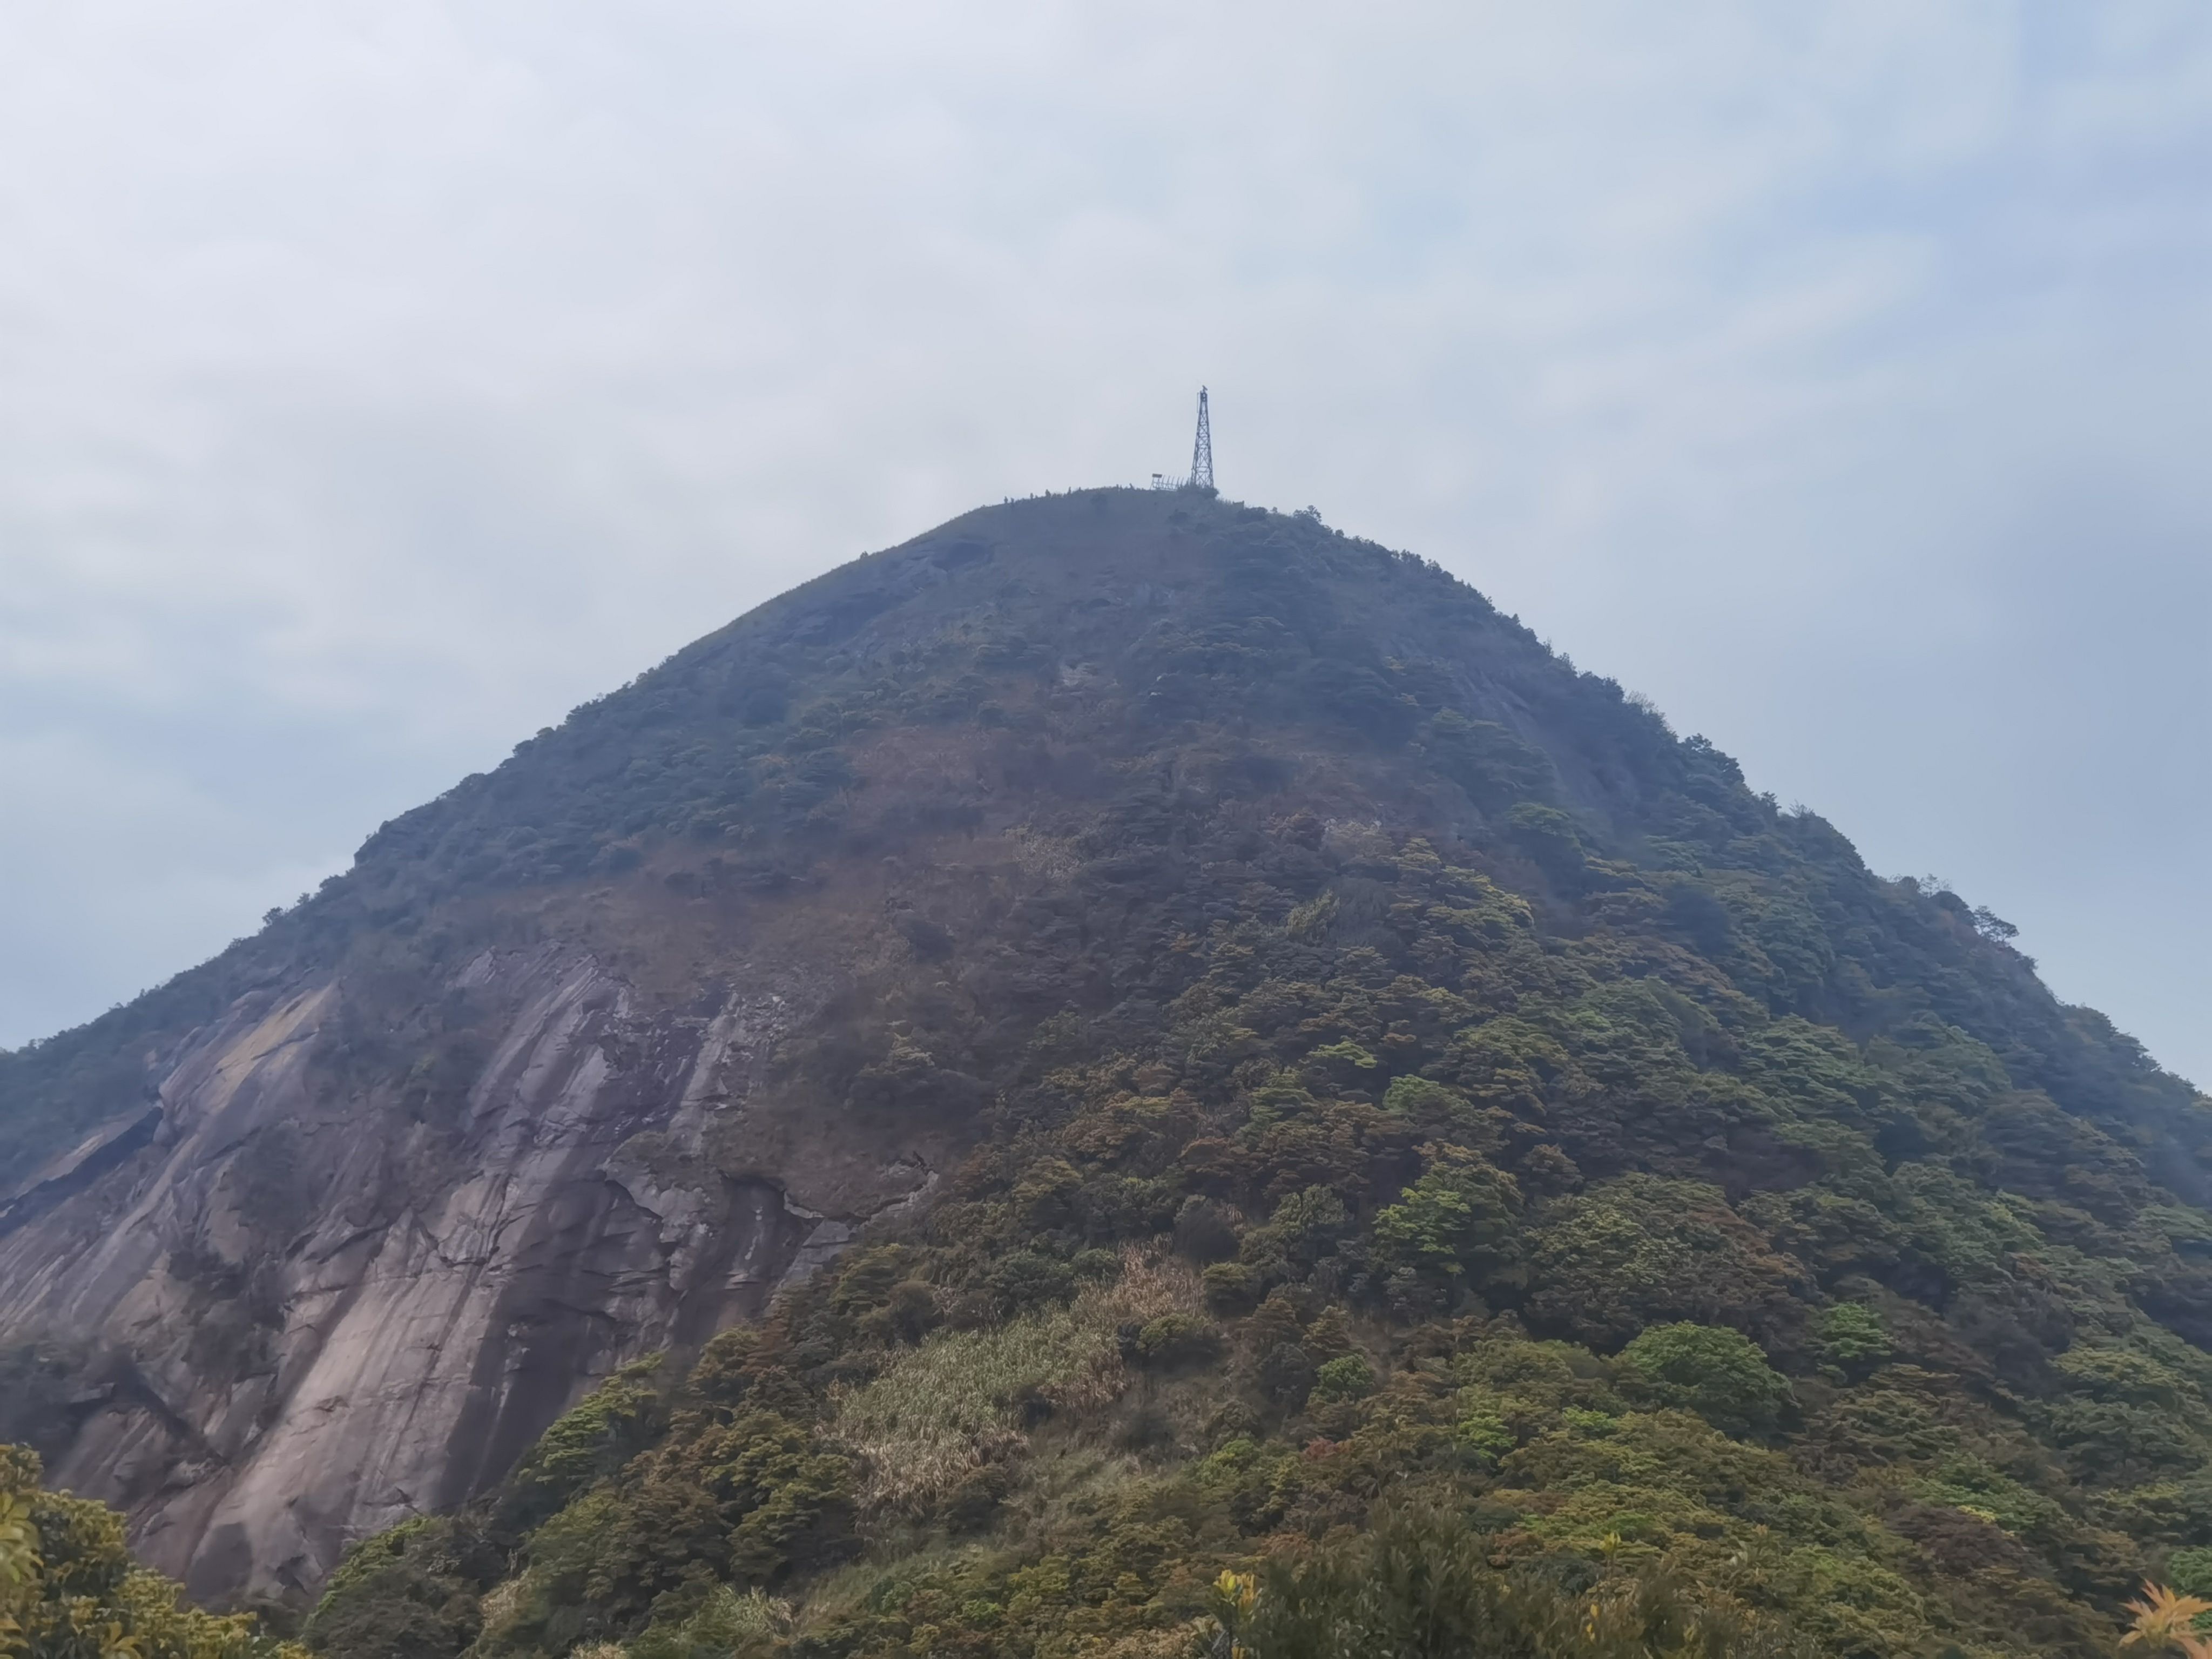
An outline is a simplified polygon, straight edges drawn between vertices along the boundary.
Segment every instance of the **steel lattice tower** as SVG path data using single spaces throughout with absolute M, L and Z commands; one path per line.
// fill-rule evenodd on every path
M 1214 471 L 1211 440 L 1207 389 L 1202 386 L 1198 397 L 1196 428 L 1189 484 L 1191 488 L 1212 492 L 1215 489 Z

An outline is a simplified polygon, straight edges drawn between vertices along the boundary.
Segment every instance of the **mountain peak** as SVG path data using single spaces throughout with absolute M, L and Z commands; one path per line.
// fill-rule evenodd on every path
M 221 957 L 87 1028 L 0 1059 L 0 1325 L 32 1377 L 9 1433 L 40 1443 L 57 1479 L 128 1509 L 145 1555 L 210 1596 L 306 1597 L 363 1536 L 427 1511 L 443 1516 L 437 1592 L 519 1654 L 707 1616 L 684 1583 L 810 1584 L 863 1541 L 888 1560 L 929 1532 L 988 1532 L 1012 1572 L 1123 1547 L 1060 1498 L 1083 1457 L 1119 1504 L 1168 1504 L 1208 1563 L 1356 1521 L 1379 1480 L 1493 1518 L 1499 1554 L 1580 1574 L 1607 1537 L 1689 1553 L 1740 1534 L 1847 1556 L 1899 1653 L 1996 1620 L 1969 1554 L 2003 1559 L 2068 1631 L 2183 1528 L 2147 1496 L 2166 1455 L 2212 1465 L 2212 1279 L 2191 1253 L 2212 1237 L 2204 1105 L 2093 1013 L 2063 1006 L 1954 895 L 1874 877 L 1832 826 L 1753 793 L 1728 757 L 1563 659 L 1436 565 L 1288 516 L 1189 491 L 1097 489 L 988 507 L 811 581 L 718 630 L 368 838 L 349 872 Z M 715 1536 L 605 1590 L 561 1577 L 560 1548 L 638 1549 L 677 1490 L 724 1505 Z M 1596 1469 L 1610 1435 L 1686 1470 L 1737 1469 L 1692 1513 Z M 2172 1448 L 2101 1416 L 2148 1368 L 2178 1418 Z M 774 1453 L 816 1471 L 732 1497 L 709 1462 Z M 1099 1593 L 1181 1606 L 1156 1551 Z M 364 1566 L 328 1618 L 395 1619 Z M 1839 1643 L 1838 1615 L 1776 1589 L 1803 1628 Z M 516 1558 L 514 1637 L 482 1608 Z M 1030 1609 L 1024 1642 L 1066 1640 L 1073 1613 Z M 994 1579 L 975 1595 L 1011 1621 L 1024 1591 Z M 767 1542 L 770 1486 L 797 1519 Z

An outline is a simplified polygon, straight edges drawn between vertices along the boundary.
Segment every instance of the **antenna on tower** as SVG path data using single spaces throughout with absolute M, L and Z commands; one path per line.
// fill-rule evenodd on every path
M 1202 386 L 1198 396 L 1197 416 L 1191 475 L 1188 483 L 1190 488 L 1212 493 L 1215 490 L 1214 471 L 1211 440 L 1207 389 Z

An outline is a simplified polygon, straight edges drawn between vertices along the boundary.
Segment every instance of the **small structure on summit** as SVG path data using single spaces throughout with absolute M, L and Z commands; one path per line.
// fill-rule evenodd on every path
M 1212 493 L 1215 488 L 1207 389 L 1202 386 L 1199 392 L 1192 471 L 1188 487 Z
M 1158 472 L 1152 474 L 1151 485 L 1155 489 L 1189 489 L 1215 494 L 1214 471 L 1211 441 L 1208 389 L 1202 386 L 1198 395 L 1196 425 L 1190 475 L 1183 478 Z

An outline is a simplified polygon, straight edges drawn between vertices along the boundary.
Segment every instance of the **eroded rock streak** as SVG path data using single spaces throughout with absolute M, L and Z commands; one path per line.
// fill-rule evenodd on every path
M 805 984 L 739 986 L 704 1018 L 641 1017 L 625 985 L 588 956 L 552 949 L 476 957 L 456 987 L 503 1011 L 493 1048 L 452 1121 L 425 1121 L 390 1086 L 353 1082 L 331 1054 L 351 988 L 341 979 L 246 1000 L 189 1043 L 143 1110 L 105 1125 L 20 1185 L 0 1212 L 0 1328 L 67 1342 L 90 1355 L 77 1431 L 52 1468 L 55 1482 L 129 1510 L 140 1556 L 209 1599 L 256 1598 L 312 1589 L 351 1540 L 421 1511 L 449 1508 L 496 1479 L 592 1380 L 633 1357 L 758 1314 L 777 1286 L 826 1261 L 868 1214 L 924 1190 L 927 1161 L 910 1155 L 886 1167 L 722 1174 L 699 1156 L 706 1139 L 755 1112 L 765 1055 L 816 997 Z

